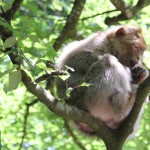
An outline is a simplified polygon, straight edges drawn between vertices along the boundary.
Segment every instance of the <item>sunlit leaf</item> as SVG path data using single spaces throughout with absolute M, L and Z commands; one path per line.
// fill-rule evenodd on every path
M 36 66 L 42 69 L 46 68 L 46 64 L 42 62 L 40 62 L 36 64 Z
M 8 86 L 7 84 L 4 88 L 4 90 L 7 94 L 8 91 L 11 91 L 17 88 L 19 83 L 20 83 L 22 78 L 21 72 L 22 71 L 18 70 L 13 72 L 9 75 L 9 79 Z
M 83 86 L 81 87 L 85 86 L 83 87 L 88 87 L 94 84 L 88 84 L 90 83 L 83 82 L 83 83 L 78 86 Z
M 70 97 L 71 91 L 74 90 L 70 87 L 68 88 L 67 88 L 66 92 L 66 96 L 69 97 Z
M 59 77 L 64 81 L 70 77 L 70 74 L 69 73 L 65 75 L 60 75 Z
M 3 46 L 5 47 L 3 48 L 9 48 L 15 45 L 16 41 L 16 37 L 13 36 L 8 38 L 7 37 L 6 41 L 5 41 Z
M 15 64 L 14 64 L 12 68 L 7 70 L 6 71 L 2 73 L 0 71 L 0 78 L 1 78 L 6 75 L 11 73 L 19 66 Z

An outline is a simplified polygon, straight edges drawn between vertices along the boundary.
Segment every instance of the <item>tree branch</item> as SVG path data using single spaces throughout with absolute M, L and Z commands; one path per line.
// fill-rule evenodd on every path
M 48 73 L 41 76 L 34 81 L 37 83 L 38 83 L 48 79 L 52 77 L 55 77 L 61 75 L 68 75 L 66 73 L 58 71 L 53 71 L 55 72 Z
M 111 2 L 118 10 L 123 11 L 126 7 L 126 5 L 124 1 L 122 0 L 110 0 Z
M 14 0 L 13 4 L 12 4 L 11 8 L 8 9 L 5 13 L 4 17 L 7 22 L 11 22 L 10 21 L 14 15 L 20 7 L 20 6 L 23 1 L 24 0 Z
M 149 5 L 150 5 L 150 1 L 148 0 L 138 0 L 138 1 L 135 7 L 134 6 L 134 10 L 135 12 L 139 11 L 145 7 Z
M 74 3 L 74 5 L 70 14 L 68 15 L 66 23 L 58 38 L 56 40 L 54 44 L 54 49 L 57 51 L 61 46 L 64 42 L 64 41 L 70 37 L 74 36 L 76 32 L 76 28 L 75 30 L 77 24 L 82 11 L 84 7 L 85 1 L 87 0 L 75 0 Z
M 120 15 L 113 17 L 112 18 L 108 17 L 105 19 L 105 24 L 109 26 L 111 25 L 120 24 L 117 22 L 121 21 L 130 19 L 128 18 L 123 14 L 120 14 Z
M 27 74 L 25 71 L 20 69 L 22 76 L 22 81 L 26 87 L 28 91 L 38 98 L 46 107 L 53 112 L 58 115 L 64 118 L 68 119 L 82 122 L 87 124 L 94 129 L 101 138 L 105 140 L 113 137 L 113 132 L 100 121 L 97 119 L 92 117 L 89 113 L 79 109 L 75 107 L 65 103 L 65 104 L 54 98 L 48 91 L 41 87 L 33 81 L 31 79 Z M 10 53 L 9 56 L 12 62 L 17 65 L 20 66 L 22 61 L 21 62 L 17 53 Z
M 105 136 L 106 132 L 108 136 L 111 136 L 110 130 L 106 127 L 100 122 L 96 119 L 94 118 L 88 113 L 84 111 L 80 110 L 75 107 L 71 106 L 67 104 L 62 104 L 64 103 L 60 102 L 54 98 L 51 94 L 37 84 L 32 81 L 23 70 L 21 70 L 22 74 L 22 80 L 28 91 L 34 95 L 44 104 L 53 112 L 58 115 L 65 118 L 78 121 L 81 121 L 89 125 L 95 129 L 97 129 L 97 131 L 100 127 L 102 129 L 99 131 L 99 135 L 100 133 L 101 137 L 105 137 L 106 135 Z
M 85 150 L 86 150 L 86 149 L 79 140 L 76 135 L 75 135 L 70 127 L 70 125 L 69 125 L 67 120 L 65 118 L 64 120 L 64 124 L 68 131 L 72 137 L 74 141 L 80 148 L 80 149 Z
M 26 111 L 24 115 L 24 119 L 23 128 L 23 132 L 22 130 L 23 134 L 21 138 L 21 142 L 20 142 L 18 150 L 22 150 L 21 149 L 23 145 L 26 134 L 27 122 L 28 117 L 29 115 L 29 111 L 30 107 L 37 103 L 37 102 L 40 100 L 36 99 L 30 103 L 27 103 L 26 106 Z
M 101 15 L 106 14 L 117 11 L 119 10 L 115 9 L 113 10 L 111 10 L 100 13 L 90 16 L 84 18 L 78 19 L 83 21 L 88 19 L 90 18 L 93 18 Z
M 17 11 L 20 7 L 20 6 L 23 1 L 24 0 L 14 0 L 13 4 L 12 4 L 11 8 L 10 8 L 5 12 L 1 6 L 2 12 L 0 13 L 0 17 L 4 18 L 5 22 L 6 21 L 9 25 L 12 18 Z M 3 27 L 4 26 L 0 25 L 0 33 L 1 37 L 6 37 L 4 38 L 8 37 L 7 38 L 13 34 L 11 30 Z
M 119 16 L 111 17 L 113 18 L 108 17 L 105 19 L 105 23 L 110 26 L 110 25 L 117 24 L 119 23 L 117 22 L 124 20 L 128 20 L 130 19 L 137 14 L 138 14 L 139 11 L 150 4 L 150 1 L 148 0 L 139 0 L 135 6 L 134 7 L 132 6 L 127 6 L 123 0 L 119 1 L 121 0 L 110 0 L 115 7 L 122 12 L 120 13 L 122 14 L 117 15 Z
M 78 121 L 85 123 L 94 129 L 98 136 L 102 138 L 105 143 L 108 147 L 114 147 L 114 150 L 118 145 L 114 144 L 115 143 L 120 143 L 119 145 L 122 145 L 125 141 L 126 137 L 130 134 L 132 130 L 137 116 L 143 103 L 143 99 L 148 95 L 150 88 L 149 82 L 150 84 L 150 76 L 148 77 L 144 83 L 140 85 L 137 92 L 138 92 L 136 100 L 135 105 L 132 110 L 130 116 L 129 114 L 130 119 L 125 120 L 123 124 L 122 123 L 122 127 L 117 130 L 112 130 L 108 128 L 100 121 L 94 118 L 88 113 L 73 106 L 71 106 L 65 103 L 65 104 L 57 100 L 47 91 L 32 81 L 30 77 L 28 76 L 24 70 L 21 70 L 22 76 L 22 80 L 28 91 L 37 97 L 41 102 L 47 106 L 49 110 L 62 117 L 68 119 Z M 9 55 L 11 59 L 12 60 L 17 60 L 15 55 L 12 53 L 10 54 Z M 133 121 L 129 120 L 133 118 L 134 118 Z M 123 125 L 126 124 L 126 126 Z M 19 61 L 18 64 L 19 66 Z

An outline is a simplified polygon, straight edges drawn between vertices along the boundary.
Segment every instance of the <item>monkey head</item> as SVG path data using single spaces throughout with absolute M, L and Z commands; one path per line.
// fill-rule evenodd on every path
M 142 31 L 141 28 L 134 26 L 119 26 L 115 28 L 117 29 L 109 30 L 108 31 L 108 38 L 111 44 L 110 43 L 112 50 L 113 48 L 112 52 L 114 56 L 115 55 L 122 64 L 130 68 L 134 67 L 136 65 L 141 63 L 142 56 L 144 52 L 147 47 L 146 43 L 142 35 Z

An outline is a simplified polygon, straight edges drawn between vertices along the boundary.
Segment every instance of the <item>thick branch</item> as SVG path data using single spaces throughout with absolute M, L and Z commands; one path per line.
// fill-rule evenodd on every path
M 58 101 L 48 92 L 37 84 L 34 83 L 27 75 L 23 70 L 21 70 L 22 74 L 22 80 L 24 84 L 27 88 L 28 91 L 34 95 L 44 104 L 53 112 L 58 115 L 65 118 L 78 121 L 81 121 L 89 125 L 98 131 L 102 138 L 106 138 L 106 135 L 110 137 L 111 135 L 111 134 L 110 130 L 106 127 L 100 122 L 96 119 L 94 118 L 88 113 L 84 111 L 80 110 L 75 107 L 67 105 L 68 104 L 63 104 L 63 103 Z M 99 130 L 100 129 L 102 130 Z
M 104 140 L 113 138 L 113 132 L 108 128 L 100 121 L 94 118 L 88 113 L 73 106 L 71 106 L 67 104 L 65 104 L 55 99 L 48 91 L 41 87 L 37 84 L 31 80 L 31 79 L 24 70 L 21 70 L 22 77 L 22 81 L 26 87 L 28 91 L 38 98 L 46 107 L 53 112 L 58 115 L 64 118 L 68 119 L 82 122 L 87 124 L 95 130 L 100 137 Z M 14 64 L 21 65 L 21 62 L 17 53 L 10 53 L 9 56 L 11 60 Z
M 76 29 L 75 29 L 77 24 L 82 11 L 84 7 L 84 5 L 86 0 L 75 0 L 74 3 L 74 5 L 70 14 L 71 15 L 68 15 L 66 23 L 58 38 L 56 40 L 54 44 L 54 49 L 57 50 L 59 49 L 66 39 L 75 35 L 76 31 Z
M 13 4 L 12 4 L 11 8 L 10 8 L 5 12 L 5 16 L 4 16 L 6 21 L 10 22 L 10 21 L 14 15 L 20 7 L 20 6 L 23 1 L 24 0 L 14 0 Z
M 105 23 L 110 26 L 111 25 L 118 24 L 119 21 L 127 20 L 130 18 L 127 18 L 124 14 L 120 14 L 120 15 L 113 17 L 112 18 L 108 17 L 105 19 Z
M 12 4 L 11 8 L 9 8 L 5 13 L 2 7 L 1 10 L 2 8 L 2 14 L 1 12 L 0 17 L 4 18 L 7 23 L 10 24 L 10 22 L 12 18 L 17 11 L 20 7 L 20 6 L 23 1 L 24 0 L 14 0 L 13 4 Z M 3 27 L 3 26 L 0 25 L 0 36 L 2 37 L 6 37 L 4 38 L 11 36 L 13 35 L 11 34 L 13 34 L 11 30 Z
M 133 11 L 137 12 L 144 8 L 145 7 L 149 5 L 150 5 L 150 1 L 148 0 L 139 0 L 136 5 L 133 9 L 135 9 Z
M 124 1 L 122 0 L 110 0 L 113 5 L 119 10 L 121 11 L 125 9 L 126 6 Z
M 107 17 L 105 20 L 105 22 L 107 25 L 118 24 L 119 21 L 131 19 L 134 16 L 142 9 L 150 4 L 150 1 L 148 0 L 139 0 L 135 6 L 133 7 L 134 6 L 129 6 L 125 5 L 124 1 L 123 0 L 119 1 L 121 0 L 110 0 L 114 5 L 117 9 L 121 11 L 121 14 L 117 15 L 119 16 L 111 17 L 113 18 Z

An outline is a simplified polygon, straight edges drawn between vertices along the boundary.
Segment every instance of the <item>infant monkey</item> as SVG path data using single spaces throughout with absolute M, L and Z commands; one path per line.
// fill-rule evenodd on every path
M 74 42 L 65 47 L 59 59 L 58 64 L 59 69 L 61 70 L 65 69 L 65 66 L 71 67 L 75 71 L 69 70 L 70 76 L 66 81 L 66 84 L 58 80 L 58 94 L 61 98 L 65 96 L 66 85 L 73 88 L 70 98 L 66 102 L 72 105 L 89 112 L 92 116 L 101 120 L 108 127 L 113 129 L 117 129 L 121 123 L 127 116 L 130 112 L 134 104 L 135 100 L 135 96 L 136 90 L 138 86 L 148 75 L 148 71 L 141 64 L 141 60 L 143 53 L 147 47 L 147 46 L 142 35 L 142 32 L 140 28 L 133 26 L 123 25 L 108 29 L 106 32 L 98 32 L 93 34 L 87 38 L 83 40 Z M 95 132 L 87 125 L 81 122 L 77 122 L 78 128 L 84 132 L 91 134 Z M 90 87 L 77 87 L 84 82 L 89 83 Z

